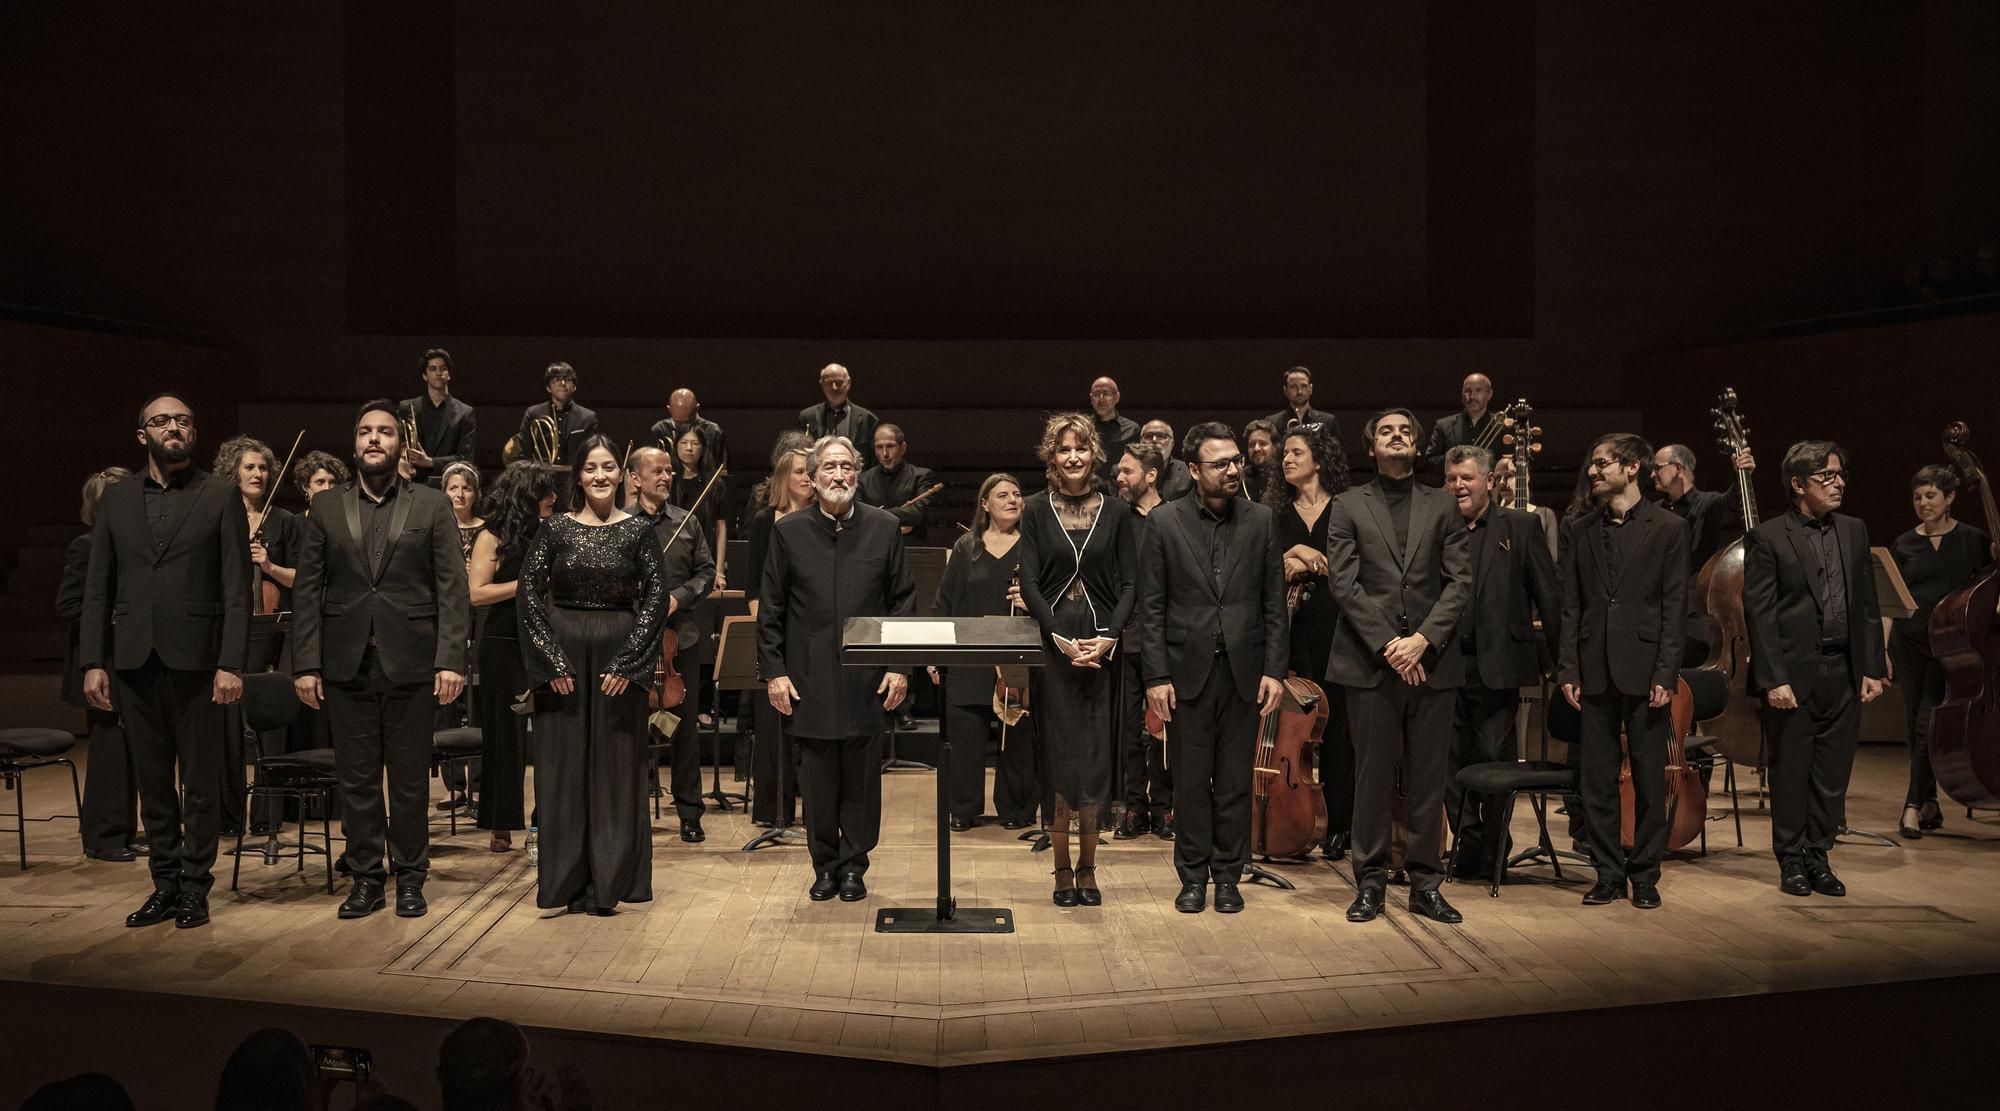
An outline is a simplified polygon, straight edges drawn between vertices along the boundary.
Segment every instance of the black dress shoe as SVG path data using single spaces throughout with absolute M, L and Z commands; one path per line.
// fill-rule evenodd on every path
M 423 885 L 421 880 L 415 881 L 399 881 L 397 888 L 396 908 L 395 912 L 397 916 L 411 918 L 424 916 L 427 912 L 427 902 L 423 894 Z
M 1584 896 L 1582 901 L 1583 905 L 1590 906 L 1606 905 L 1625 898 L 1626 892 L 1624 884 L 1615 884 L 1605 881 L 1597 881 Z
M 1207 898 L 1206 884 L 1199 882 L 1186 882 L 1174 902 L 1175 910 L 1184 913 L 1200 913 L 1205 909 Z
M 953 814 L 948 820 L 948 828 L 954 832 L 965 832 L 974 828 L 975 822 Z
M 1053 871 L 1058 879 L 1058 885 L 1052 891 L 1052 905 L 1064 908 L 1074 907 L 1081 904 L 1081 897 L 1072 879 L 1071 884 L 1065 887 L 1060 885 L 1061 877 L 1066 873 L 1074 874 L 1074 870 L 1069 868 L 1058 868 Z
M 1076 893 L 1078 904 L 1094 908 L 1103 904 L 1103 896 L 1095 881 L 1095 866 L 1087 866 L 1076 869 L 1077 879 Z
M 697 844 L 705 841 L 705 833 L 701 826 L 698 822 L 683 822 L 680 829 L 679 838 L 686 843 Z
M 1460 924 L 1463 920 L 1462 915 L 1445 900 L 1441 893 L 1435 890 L 1412 891 L 1407 908 L 1413 913 L 1446 924 Z
M 1803 865 L 1795 864 L 1787 864 L 1782 867 L 1780 886 L 1781 891 L 1788 895 L 1799 896 L 1809 896 L 1813 890 L 1813 885 L 1807 876 Z
M 1634 881 L 1631 887 L 1631 900 L 1633 907 L 1641 909 L 1658 909 L 1661 905 L 1661 899 L 1656 884 Z
M 1151 831 L 1150 816 L 1134 811 L 1127 810 L 1113 835 L 1115 840 L 1128 840 L 1137 838 Z
M 82 854 L 89 860 L 108 862 L 130 862 L 138 859 L 138 854 L 125 847 L 115 847 L 108 849 L 97 850 L 85 848 Z
M 838 892 L 839 882 L 831 872 L 819 874 L 809 889 L 809 897 L 814 901 L 826 901 L 834 898 Z
M 1943 824 L 1941 806 L 1933 799 L 1923 804 L 1920 819 L 1918 824 L 1921 831 L 1934 831 L 1941 828 Z
M 453 795 L 435 803 L 435 809 L 440 812 L 456 811 L 465 809 L 469 803 L 467 797 L 460 795 Z
M 356 879 L 347 897 L 341 904 L 337 912 L 340 919 L 358 919 L 369 915 L 385 906 L 383 885 L 379 882 L 367 879 Z
M 1169 813 L 1153 824 L 1153 834 L 1162 840 L 1171 841 L 1176 839 L 1175 820 L 1173 814 Z
M 1371 921 L 1381 913 L 1384 905 L 1384 893 L 1382 888 L 1370 886 L 1362 888 L 1345 913 L 1348 921 L 1360 923 Z
M 1339 860 L 1346 856 L 1351 842 L 1351 831 L 1343 831 L 1328 835 L 1322 842 L 1321 850 L 1323 858 L 1327 860 Z
M 584 896 L 579 895 L 570 901 L 567 905 L 567 912 L 570 914 L 585 914 L 589 909 L 588 903 Z
M 1002 828 L 1006 830 L 1015 831 L 1025 829 L 1032 823 L 1018 819 L 1004 819 L 1001 823 Z
M 147 899 L 138 910 L 127 916 L 125 923 L 127 927 L 142 927 L 160 923 L 175 917 L 180 899 L 178 892 L 163 892 L 155 890 Z
M 856 872 L 849 872 L 841 877 L 838 886 L 838 894 L 841 901 L 849 902 L 858 901 L 866 897 L 867 890 L 861 874 Z
M 1246 904 L 1240 892 L 1238 884 L 1234 882 L 1215 881 L 1214 906 L 1218 913 L 1235 913 L 1241 911 Z
M 1829 867 L 1823 865 L 1815 867 L 1809 866 L 1805 871 L 1814 891 L 1822 895 L 1837 897 L 1845 896 L 1847 892 L 1844 884 Z
M 175 926 L 180 929 L 196 928 L 208 924 L 210 917 L 207 898 L 205 894 L 193 891 L 182 894 L 175 917 Z

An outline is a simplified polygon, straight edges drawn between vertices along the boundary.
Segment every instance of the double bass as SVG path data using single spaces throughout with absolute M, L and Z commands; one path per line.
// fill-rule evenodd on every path
M 1946 673 L 1946 697 L 1936 706 L 1930 725 L 1929 753 L 1937 781 L 1952 800 L 1967 807 L 2000 808 L 2000 671 L 2000 624 L 1996 624 L 1996 607 L 2000 607 L 2000 565 L 1990 565 L 1970 584 L 1946 596 L 1934 608 L 1930 622 L 1931 649 Z M 1944 448 L 1966 484 L 1977 484 L 1990 535 L 2000 536 L 2000 512 L 1982 467 L 1967 446 L 1970 429 L 1962 422 L 1954 422 L 1946 428 Z
M 1322 687 L 1290 671 L 1284 680 L 1285 697 L 1276 711 L 1260 719 L 1253 763 L 1253 817 L 1251 835 L 1251 854 L 1262 861 L 1273 857 L 1304 858 L 1321 845 L 1326 830 L 1327 812 L 1323 790 L 1312 772 L 1311 750 L 1321 742 L 1330 714 Z M 1287 600 L 1288 616 L 1294 612 L 1310 584 L 1303 582 L 1291 586 Z
M 1722 713 L 1706 725 L 1707 734 L 1715 739 L 1715 748 L 1733 763 L 1759 768 L 1766 766 L 1759 701 L 1745 693 L 1750 657 L 1750 644 L 1743 600 L 1745 539 L 1739 538 L 1712 556 L 1698 572 L 1694 597 L 1709 626 L 1709 656 L 1697 669 L 1721 673 L 1730 692 Z M 1732 458 L 1749 447 L 1748 431 L 1738 411 L 1736 391 L 1725 388 L 1712 410 L 1721 448 Z M 1758 513 L 1749 471 L 1737 469 L 1735 473 L 1745 534 L 1758 525 Z
M 1686 763 L 1685 740 L 1694 728 L 1693 692 L 1686 680 L 1678 680 L 1670 702 L 1671 726 L 1665 765 L 1666 790 L 1664 796 L 1667 834 L 1666 847 L 1669 851 L 1683 848 L 1699 837 L 1706 819 L 1706 789 L 1697 770 Z M 1620 844 L 1629 849 L 1635 842 L 1635 805 L 1629 756 L 1622 756 L 1619 778 L 1621 814 Z

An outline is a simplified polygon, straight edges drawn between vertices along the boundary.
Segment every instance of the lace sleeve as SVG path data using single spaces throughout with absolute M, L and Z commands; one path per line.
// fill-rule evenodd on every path
M 640 689 L 649 688 L 658 667 L 665 623 L 668 594 L 660 546 L 653 528 L 642 523 L 632 530 L 630 547 L 636 567 L 636 578 L 643 586 L 633 629 L 624 646 L 608 667 L 609 672 L 624 676 Z
M 551 566 L 557 542 L 556 532 L 558 517 L 551 516 L 539 525 L 520 569 L 517 589 L 516 604 L 524 666 L 531 685 L 540 686 L 556 678 L 571 675 L 572 671 L 550 625 L 547 598 L 551 575 Z

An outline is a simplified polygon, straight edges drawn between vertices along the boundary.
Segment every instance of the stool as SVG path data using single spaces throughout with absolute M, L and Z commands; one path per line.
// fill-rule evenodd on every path
M 0 728 L 0 784 L 15 793 L 20 870 L 27 869 L 25 838 L 26 814 L 25 803 L 24 772 L 37 768 L 58 765 L 69 767 L 78 815 L 81 811 L 80 787 L 75 764 L 64 755 L 75 747 L 76 737 L 67 731 L 47 728 Z
M 1489 895 L 1496 898 L 1507 867 L 1506 840 L 1517 795 L 1527 794 L 1536 813 L 1539 832 L 1539 845 L 1553 866 L 1555 879 L 1562 880 L 1559 856 L 1549 836 L 1545 795 L 1576 793 L 1579 788 L 1579 773 L 1567 767 L 1534 761 L 1503 761 L 1473 764 L 1460 770 L 1454 780 L 1464 793 L 1453 823 L 1453 866 L 1447 874 L 1447 883 L 1457 878 L 1458 830 L 1463 828 L 1466 810 L 1475 794 L 1503 797 L 1493 835 L 1496 840 Z

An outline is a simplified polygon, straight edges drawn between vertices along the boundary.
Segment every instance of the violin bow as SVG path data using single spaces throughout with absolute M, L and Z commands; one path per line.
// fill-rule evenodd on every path
M 662 547 L 663 552 L 671 548 L 687 525 L 695 516 L 695 511 L 723 473 L 723 469 L 718 466 L 687 510 L 686 514 Z
M 296 436 L 293 444 L 284 461 L 283 466 L 270 477 L 263 505 L 259 508 L 259 525 L 256 534 L 261 534 L 263 525 L 280 483 L 279 477 L 289 471 L 292 460 L 302 441 L 304 429 L 301 429 Z

